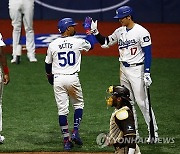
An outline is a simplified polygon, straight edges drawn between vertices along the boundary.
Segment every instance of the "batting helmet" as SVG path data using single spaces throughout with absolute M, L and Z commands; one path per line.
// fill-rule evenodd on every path
M 65 32 L 68 27 L 77 25 L 78 24 L 74 22 L 72 18 L 65 18 L 61 19 L 58 23 L 58 29 L 60 30 L 60 34 L 61 33 Z
M 123 6 L 119 8 L 116 10 L 116 16 L 113 17 L 115 18 L 119 18 L 117 19 L 121 18 L 119 19 L 126 17 L 130 15 L 132 15 L 133 10 L 132 9 L 131 7 L 127 6 Z
M 130 93 L 128 89 L 123 85 L 122 86 L 120 85 L 116 85 L 118 86 L 113 86 L 113 90 L 112 95 L 116 96 L 117 97 L 121 97 L 129 101 L 130 101 L 132 100 L 128 97 L 130 97 Z

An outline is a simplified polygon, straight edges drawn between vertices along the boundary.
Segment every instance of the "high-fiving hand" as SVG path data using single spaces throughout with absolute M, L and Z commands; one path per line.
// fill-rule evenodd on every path
M 94 22 L 92 19 L 91 26 L 91 32 L 93 35 L 97 35 L 99 32 L 97 28 L 97 20 Z

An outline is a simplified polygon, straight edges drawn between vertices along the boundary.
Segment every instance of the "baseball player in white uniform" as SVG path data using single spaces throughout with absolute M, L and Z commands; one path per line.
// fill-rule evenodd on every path
M 7 60 L 4 52 L 3 51 L 3 47 L 5 46 L 5 42 L 4 44 L 1 33 L 0 34 L 0 144 L 2 144 L 5 138 L 3 138 L 5 137 L 1 135 L 2 127 L 2 99 L 3 91 L 3 87 L 4 83 L 6 85 L 8 84 L 10 80 L 9 75 L 9 70 L 7 64 Z
M 37 62 L 37 60 L 35 56 L 35 46 L 34 35 L 33 24 L 34 6 L 34 0 L 9 0 L 9 11 L 10 17 L 12 21 L 13 31 L 12 35 L 13 37 L 13 48 L 12 57 L 11 63 L 15 63 L 19 64 L 20 63 L 20 59 L 22 47 L 20 43 L 21 32 L 22 30 L 22 22 L 24 25 L 24 27 L 26 35 L 26 42 L 27 56 L 30 62 Z
M 148 127 L 148 131 L 150 130 L 149 123 L 150 123 L 150 119 L 148 107 L 149 107 L 148 99 L 146 89 L 151 85 L 152 81 L 150 76 L 151 56 L 151 39 L 150 34 L 145 28 L 138 24 L 133 22 L 132 12 L 132 8 L 128 6 L 122 6 L 116 10 L 116 15 L 114 18 L 118 19 L 122 26 L 115 30 L 112 34 L 107 37 L 102 36 L 99 32 L 97 28 L 97 20 L 94 22 L 92 19 L 91 28 L 91 32 L 95 35 L 97 40 L 102 46 L 102 48 L 107 48 L 115 44 L 118 44 L 119 53 L 120 69 L 120 79 L 121 85 L 125 85 L 130 91 L 130 96 L 133 107 L 134 114 L 136 127 L 136 134 L 138 137 L 138 128 L 136 111 L 134 106 L 134 102 L 136 101 L 143 115 L 145 120 Z M 155 138 L 158 139 L 158 135 L 157 131 L 158 129 L 155 117 L 152 110 L 152 114 L 155 134 Z M 149 137 L 148 141 L 150 139 L 150 135 Z
M 82 145 L 83 143 L 79 135 L 79 128 L 82 118 L 84 103 L 82 90 L 78 74 L 80 70 L 81 58 L 81 51 L 89 51 L 93 46 L 93 44 L 85 39 L 74 37 L 75 31 L 75 27 L 76 23 L 74 22 L 72 18 L 64 18 L 58 22 L 58 28 L 62 36 L 58 38 L 50 43 L 47 51 L 47 55 L 45 59 L 45 64 L 46 72 L 49 82 L 53 85 L 55 98 L 57 104 L 59 119 L 59 123 L 64 139 L 64 150 L 70 150 L 73 146 L 72 140 L 75 144 Z M 74 108 L 74 128 L 72 132 L 71 138 L 68 127 L 68 122 L 67 118 L 69 111 L 68 109 L 69 105 L 69 98 Z

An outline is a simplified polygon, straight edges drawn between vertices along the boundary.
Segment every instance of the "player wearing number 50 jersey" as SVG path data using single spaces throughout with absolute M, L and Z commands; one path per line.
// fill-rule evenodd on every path
M 80 71 L 81 55 L 81 51 L 86 50 L 84 51 L 88 51 L 91 47 L 91 44 L 86 40 L 81 38 L 69 37 L 62 37 L 55 40 L 49 44 L 49 49 L 48 47 L 47 55 L 46 59 L 47 63 L 52 63 L 52 74 L 74 74 L 79 72 Z
M 152 81 L 150 76 L 151 56 L 151 39 L 150 34 L 145 28 L 138 24 L 133 21 L 132 8 L 128 6 L 122 6 L 116 10 L 116 15 L 114 18 L 118 19 L 122 26 L 118 28 L 110 35 L 106 37 L 102 36 L 99 32 L 97 28 L 97 20 L 94 22 L 92 19 L 91 28 L 91 32 L 95 35 L 97 40 L 102 46 L 102 48 L 107 48 L 115 44 L 118 44 L 119 53 L 120 69 L 120 80 L 121 84 L 126 86 L 130 90 L 130 94 L 131 102 L 133 106 L 134 115 L 137 133 L 136 135 L 138 136 L 138 129 L 136 112 L 134 106 L 134 102 L 136 101 L 143 115 L 149 130 L 150 130 L 150 117 L 149 113 L 148 106 L 147 88 L 151 85 Z M 158 137 L 157 131 L 158 129 L 153 111 L 152 112 L 152 117 L 154 126 L 155 136 L 157 139 Z
M 53 85 L 54 89 L 54 93 L 57 105 L 59 118 L 59 125 L 60 125 L 64 140 L 64 150 L 70 150 L 73 146 L 72 140 L 75 144 L 82 145 L 82 141 L 79 135 L 79 126 L 82 118 L 84 103 L 81 85 L 79 80 L 78 73 L 80 71 L 81 57 L 81 51 L 89 51 L 93 46 L 93 38 L 96 38 L 92 35 L 88 35 L 85 39 L 74 37 L 75 32 L 75 28 L 76 22 L 75 24 L 72 18 L 65 18 L 60 20 L 58 24 L 58 28 L 61 34 L 61 37 L 57 39 L 50 43 L 47 51 L 47 55 L 45 59 L 45 66 L 47 75 L 49 82 Z M 69 112 L 68 108 L 69 104 L 69 98 L 74 108 L 74 128 L 72 132 L 71 138 L 68 128 L 68 122 L 67 117 Z

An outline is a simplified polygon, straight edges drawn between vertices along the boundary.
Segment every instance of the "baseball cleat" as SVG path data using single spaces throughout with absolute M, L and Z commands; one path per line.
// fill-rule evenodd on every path
M 16 63 L 16 57 L 12 57 L 14 58 L 11 60 L 11 63 Z
M 0 135 L 0 144 L 3 144 L 3 142 L 5 139 L 5 137 Z
M 73 143 L 72 142 L 68 140 L 69 141 L 64 142 L 64 150 L 67 151 L 72 149 L 73 147 Z
M 159 139 L 158 137 L 158 133 L 156 131 L 155 134 L 155 138 L 152 138 L 151 140 L 150 134 L 147 140 L 146 141 L 148 144 L 157 143 Z
M 21 56 L 17 56 L 16 59 L 16 64 L 20 64 L 20 60 Z
M 74 131 L 72 134 L 71 140 L 76 144 L 79 145 L 83 145 L 83 142 L 82 142 L 80 137 L 78 131 Z
M 12 58 L 11 63 L 21 64 L 20 63 L 20 58 L 22 57 L 18 56 L 16 56 L 14 57 L 13 55 L 13 60 Z
M 30 62 L 37 62 L 37 59 L 34 57 L 28 57 Z

